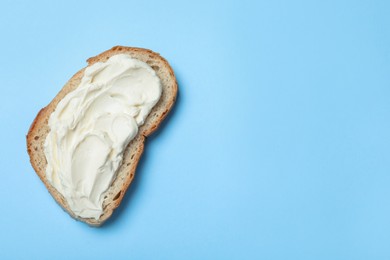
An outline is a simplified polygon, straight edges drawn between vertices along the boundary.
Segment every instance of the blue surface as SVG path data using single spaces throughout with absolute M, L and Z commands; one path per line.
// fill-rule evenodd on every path
M 90 2 L 66 1 L 60 4 L 49 1 L 1 1 L 0 6 L 1 57 L 0 148 L 1 179 L 0 184 L 0 258 L 37 259 L 101 259 L 110 257 L 138 259 L 390 259 L 390 1 L 275 1 L 239 1 L 235 2 L 181 1 Z M 159 52 L 169 60 L 177 75 L 180 92 L 175 109 L 159 132 L 148 139 L 146 150 L 135 179 L 120 208 L 106 225 L 99 229 L 89 227 L 70 218 L 52 199 L 30 166 L 25 145 L 25 135 L 38 110 L 47 104 L 74 73 L 86 65 L 85 59 L 119 44 L 149 48 Z

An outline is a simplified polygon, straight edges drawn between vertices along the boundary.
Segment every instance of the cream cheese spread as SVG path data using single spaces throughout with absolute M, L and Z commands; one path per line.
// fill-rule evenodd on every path
M 151 110 L 158 101 L 162 91 L 160 79 L 148 64 L 124 54 L 120 54 L 111 57 L 105 62 L 98 62 L 86 68 L 79 86 L 64 97 L 58 104 L 55 110 L 51 115 L 48 122 L 50 129 L 44 144 L 44 151 L 47 161 L 46 175 L 47 179 L 57 191 L 63 195 L 72 211 L 79 217 L 99 219 L 103 211 L 103 195 L 112 183 L 121 164 L 124 151 L 131 140 L 136 136 L 138 129 L 144 122 Z

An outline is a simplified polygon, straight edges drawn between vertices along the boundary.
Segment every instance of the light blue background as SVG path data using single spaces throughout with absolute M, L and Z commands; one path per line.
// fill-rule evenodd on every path
M 51 1 L 4 1 L 0 3 L 1 60 L 0 147 L 1 180 L 0 185 L 0 258 L 37 259 L 107 259 L 112 257 L 138 259 L 390 259 L 390 1 L 239 1 L 235 2 L 181 1 L 100 1 L 55 3 Z M 106 225 L 99 229 L 89 227 L 72 219 L 55 203 L 30 166 L 25 144 L 25 135 L 38 110 L 47 104 L 74 73 L 86 65 L 86 59 L 118 44 L 149 48 L 158 52 L 168 59 L 176 73 L 180 92 L 175 109 L 159 132 L 149 138 L 135 180 L 120 208 Z

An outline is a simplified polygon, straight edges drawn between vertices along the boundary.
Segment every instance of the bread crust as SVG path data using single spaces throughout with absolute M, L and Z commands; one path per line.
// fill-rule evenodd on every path
M 46 137 L 50 130 L 48 124 L 48 120 L 51 114 L 55 109 L 59 101 L 63 98 L 70 92 L 77 88 L 84 74 L 85 67 L 78 71 L 64 86 L 48 105 L 40 110 L 31 125 L 26 137 L 28 154 L 33 168 L 48 190 L 58 204 L 75 219 L 96 227 L 101 225 L 111 216 L 113 212 L 120 204 L 134 177 L 137 166 L 143 152 L 146 137 L 156 130 L 172 108 L 176 100 L 178 88 L 176 79 L 173 70 L 167 61 L 157 53 L 147 49 L 133 47 L 115 46 L 115 47 L 87 60 L 88 67 L 97 62 L 104 62 L 110 57 L 117 54 L 127 54 L 134 58 L 138 59 L 149 64 L 155 71 L 159 77 L 162 83 L 162 94 L 159 101 L 153 108 L 136 136 L 129 144 L 125 150 L 122 163 L 118 170 L 118 174 L 108 190 L 105 193 L 105 199 L 103 203 L 103 213 L 98 220 L 91 218 L 82 218 L 75 215 L 69 207 L 65 199 L 48 181 L 45 174 L 47 163 L 44 153 L 44 144 Z

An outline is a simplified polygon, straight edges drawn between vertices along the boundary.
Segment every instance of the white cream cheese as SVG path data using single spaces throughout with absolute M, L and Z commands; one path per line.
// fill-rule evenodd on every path
M 49 119 L 49 126 L 51 130 L 48 134 L 44 146 L 44 152 L 47 160 L 46 177 L 56 190 L 63 195 L 72 211 L 77 215 L 84 218 L 99 218 L 103 212 L 103 195 L 114 179 L 121 163 L 124 151 L 130 141 L 137 135 L 139 125 L 141 126 L 153 107 L 158 101 L 162 92 L 160 80 L 153 69 L 145 63 L 124 54 L 120 54 L 111 57 L 105 62 L 96 63 L 85 69 L 83 77 L 79 86 L 64 97 L 59 103 Z

